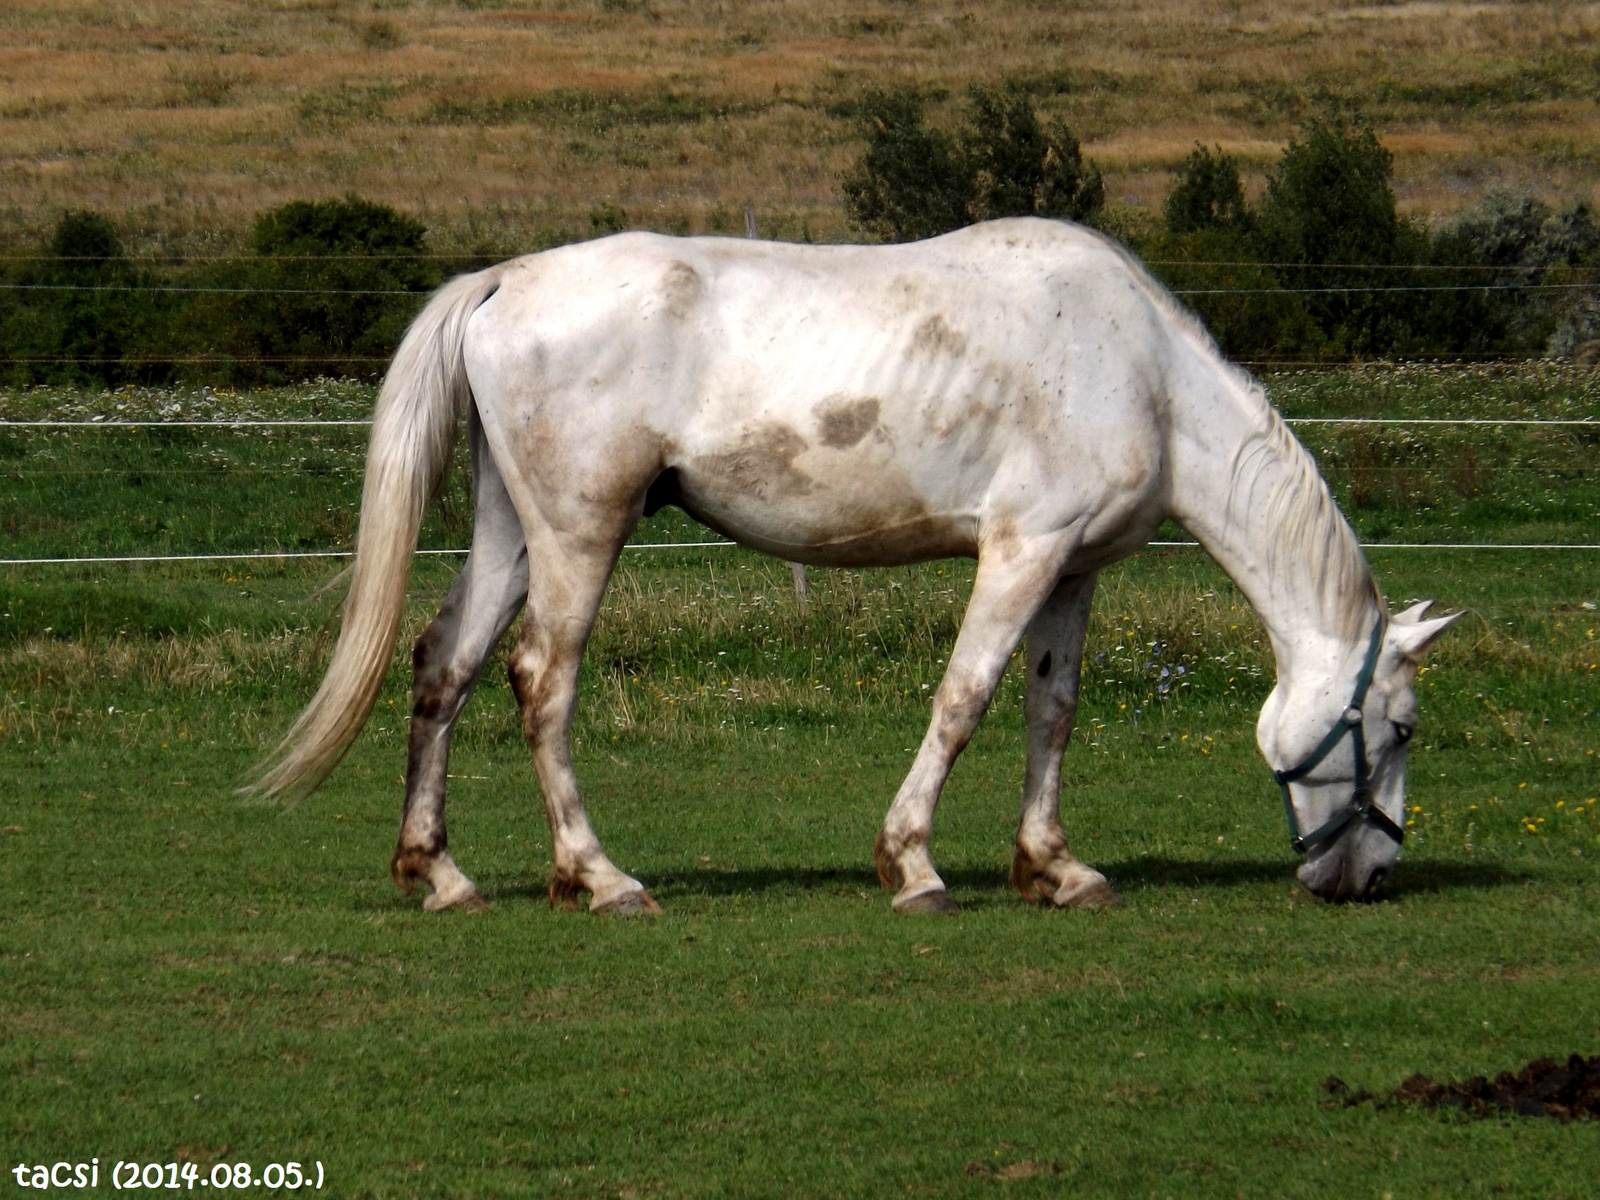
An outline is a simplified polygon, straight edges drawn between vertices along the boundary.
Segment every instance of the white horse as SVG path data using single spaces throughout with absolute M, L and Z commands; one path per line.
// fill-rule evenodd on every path
M 932 720 L 874 847 L 879 872 L 901 913 L 953 910 L 928 848 L 936 801 L 1020 640 L 1026 638 L 1026 775 L 1011 877 L 1019 892 L 1062 906 L 1099 907 L 1119 901 L 1104 877 L 1070 853 L 1058 819 L 1061 759 L 1073 725 L 1086 625 L 1098 570 L 1140 549 L 1167 517 L 1182 523 L 1237 583 L 1269 629 L 1279 676 L 1258 720 L 1258 747 L 1279 773 L 1308 889 L 1331 900 L 1368 896 L 1395 863 L 1403 820 L 1405 744 L 1417 722 L 1412 682 L 1423 651 L 1455 618 L 1423 619 L 1425 604 L 1388 618 L 1360 549 L 1313 464 L 1252 380 L 1224 361 L 1202 328 L 1114 242 L 1069 223 L 1001 220 L 908 246 L 815 246 L 629 233 L 514 260 L 446 284 L 417 318 L 399 348 L 376 403 L 352 581 L 339 640 L 323 683 L 252 787 L 259 793 L 306 792 L 325 779 L 366 720 L 392 655 L 421 517 L 446 468 L 459 417 L 467 416 L 475 478 L 475 525 L 469 557 L 438 615 L 417 641 L 406 800 L 391 874 L 407 890 L 424 878 L 427 910 L 483 904 L 447 850 L 443 809 L 450 733 L 492 648 L 521 608 L 527 615 L 509 668 L 552 831 L 551 902 L 571 905 L 588 890 L 591 912 L 658 911 L 643 885 L 607 859 L 582 807 L 568 744 L 581 656 L 618 555 L 641 516 L 673 503 L 737 542 L 800 563 L 843 566 L 900 564 L 958 555 L 978 559 L 971 599 L 933 705 Z

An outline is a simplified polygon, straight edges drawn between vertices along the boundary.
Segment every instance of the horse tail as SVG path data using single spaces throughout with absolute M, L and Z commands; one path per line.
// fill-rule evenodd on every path
M 254 796 L 300 799 L 314 791 L 332 772 L 364 724 L 374 704 L 391 658 L 403 613 L 411 563 L 426 505 L 444 479 L 450 461 L 457 423 L 473 399 L 462 354 L 468 319 L 500 286 L 500 270 L 493 268 L 456 279 L 441 287 L 410 326 L 395 355 L 378 395 L 370 436 L 355 555 L 340 634 L 329 667 L 315 695 L 241 793 Z

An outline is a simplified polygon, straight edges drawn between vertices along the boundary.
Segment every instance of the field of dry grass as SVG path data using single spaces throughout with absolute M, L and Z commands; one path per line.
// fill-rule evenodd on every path
M 11 0 L 0 9 L 0 243 L 34 239 L 67 208 L 93 207 L 114 215 L 138 243 L 200 250 L 204 238 L 236 236 L 258 210 L 291 199 L 360 193 L 424 217 L 443 249 L 474 243 L 508 249 L 559 229 L 584 230 L 596 205 L 622 205 L 631 222 L 680 229 L 734 228 L 743 205 L 755 204 L 765 233 L 832 238 L 846 233 L 835 179 L 853 154 L 850 102 L 868 84 L 921 86 L 957 98 L 970 81 L 1021 78 L 1074 127 L 1108 175 L 1108 196 L 1128 206 L 1159 207 L 1173 169 L 1196 140 L 1220 144 L 1259 168 L 1272 161 L 1301 116 L 1329 98 L 1361 101 L 1394 153 L 1403 209 L 1446 214 L 1495 186 L 1532 187 L 1554 198 L 1593 193 L 1600 148 L 1600 5 L 1551 3 L 1317 3 L 1310 0 L 1137 0 L 1105 5 L 978 0 L 293 0 Z

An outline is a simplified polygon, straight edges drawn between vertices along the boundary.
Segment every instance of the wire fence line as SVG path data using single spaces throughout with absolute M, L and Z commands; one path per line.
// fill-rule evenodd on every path
M 137 367 L 151 367 L 185 365 L 286 365 L 316 363 L 389 363 L 393 355 L 319 353 L 274 356 L 223 354 L 184 355 L 0 355 L 0 364 L 79 365 Z M 1525 366 L 1531 364 L 1571 366 L 1571 360 L 1557 360 L 1541 355 L 1514 357 L 1492 352 L 1456 354 L 1451 356 L 1384 360 L 1241 358 L 1230 360 L 1238 365 L 1273 370 L 1292 367 L 1337 370 L 1353 368 L 1411 368 L 1419 366 Z
M 406 296 L 426 298 L 434 289 L 233 287 L 189 285 L 49 284 L 0 283 L 0 291 L 24 292 L 149 293 L 241 295 L 314 296 Z M 1597 285 L 1593 280 L 1588 282 L 1443 284 L 1297 287 L 1257 287 L 1168 289 L 1176 296 L 1271 294 L 1313 295 L 1320 294 L 1437 293 L 1506 291 L 1535 292 L 1594 290 Z
M 346 419 L 132 420 L 0 420 L 0 430 L 11 428 L 202 428 L 231 428 L 366 427 L 372 424 L 371 418 Z M 1469 426 L 1537 426 L 1600 427 L 1600 418 L 1378 418 L 1356 417 L 1284 417 L 1287 424 L 1298 425 Z
M 420 298 L 431 295 L 433 289 L 284 288 L 171 285 L 35 284 L 0 283 L 0 291 L 42 292 L 146 293 L 219 294 L 290 295 L 363 296 L 412 296 Z M 1568 286 L 1564 285 L 1534 285 L 1539 286 Z
M 369 427 L 373 421 L 369 418 L 347 419 L 284 419 L 202 420 L 163 419 L 157 420 L 0 420 L 0 428 L 166 428 L 287 428 L 310 427 Z
M 386 252 L 381 253 L 359 252 L 307 254 L 183 255 L 153 257 L 134 254 L 113 260 L 101 255 L 0 254 L 0 262 L 101 263 L 116 262 L 134 266 L 165 267 L 199 264 L 229 264 L 244 265 L 268 262 L 357 262 L 424 261 L 496 264 L 543 252 L 527 251 L 492 260 L 477 252 Z M 1600 267 L 1571 264 L 1474 264 L 1369 262 L 1335 263 L 1240 260 L 1143 259 L 1145 266 L 1221 269 L 1258 268 L 1298 270 L 1481 272 L 1502 273 L 1551 271 L 1565 273 L 1600 272 Z
M 320 551 L 248 552 L 213 554 L 102 556 L 0 559 L 0 566 L 102 565 L 193 562 L 284 561 L 318 559 L 346 559 L 354 556 L 352 550 L 324 550 Z M 1378 543 L 1362 543 L 1362 550 L 1388 549 L 1469 551 L 1528 550 L 1546 551 L 1563 550 L 1600 551 L 1600 544 L 1562 543 Z M 738 548 L 742 544 L 731 541 L 706 541 L 702 542 L 628 543 L 623 550 L 634 551 Z M 453 549 L 417 549 L 415 555 L 425 557 L 459 557 L 469 554 L 468 548 Z M 1145 548 L 1200 548 L 1197 541 L 1150 541 Z
M 267 356 L 220 354 L 155 356 L 77 355 L 22 355 L 0 356 L 0 363 L 43 364 L 51 365 L 70 364 L 87 365 L 150 366 L 187 365 L 304 364 L 309 362 L 372 363 L 386 363 L 392 360 L 393 355 L 369 355 L 318 353 L 311 354 Z
M 218 562 L 267 560 L 340 559 L 353 557 L 353 550 L 322 550 L 318 551 L 266 551 L 212 554 L 102 556 L 0 559 L 0 566 L 45 565 L 85 565 L 184 562 Z M 726 547 L 739 545 L 730 541 L 654 543 L 631 543 L 625 546 L 625 550 L 657 550 Z M 465 556 L 470 552 L 467 548 L 416 549 L 414 555 L 430 557 Z

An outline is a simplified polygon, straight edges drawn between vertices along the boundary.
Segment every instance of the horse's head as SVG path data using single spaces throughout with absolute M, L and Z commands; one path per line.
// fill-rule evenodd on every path
M 1282 788 L 1295 848 L 1308 856 L 1297 876 L 1312 893 L 1333 901 L 1369 898 L 1390 873 L 1398 856 L 1406 818 L 1404 780 L 1407 745 L 1418 724 L 1413 682 L 1427 648 L 1461 613 L 1425 621 L 1426 600 L 1376 626 L 1357 667 L 1346 654 L 1333 672 L 1319 681 L 1280 682 L 1264 705 L 1258 725 L 1258 743 Z

